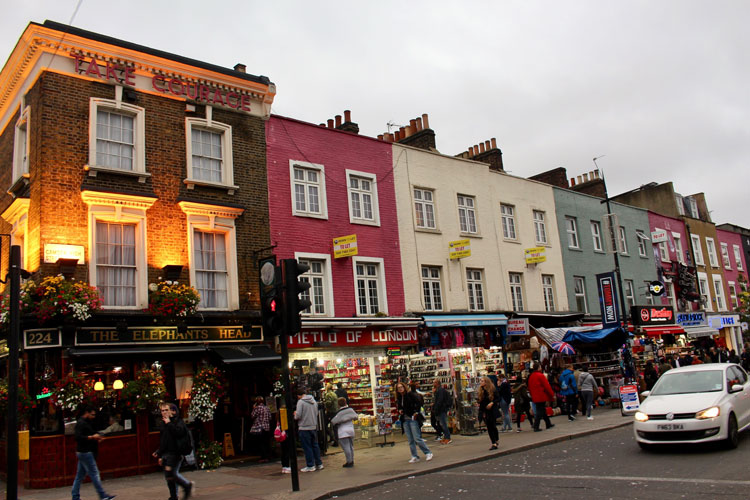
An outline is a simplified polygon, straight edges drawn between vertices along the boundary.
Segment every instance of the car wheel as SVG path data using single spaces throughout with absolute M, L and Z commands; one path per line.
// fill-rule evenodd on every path
M 727 438 L 725 442 L 727 448 L 732 449 L 737 448 L 739 441 L 739 433 L 737 421 L 735 416 L 733 413 L 729 415 L 727 435 Z
M 653 450 L 653 446 L 651 444 L 638 441 L 637 443 L 640 448 L 645 451 L 649 451 Z

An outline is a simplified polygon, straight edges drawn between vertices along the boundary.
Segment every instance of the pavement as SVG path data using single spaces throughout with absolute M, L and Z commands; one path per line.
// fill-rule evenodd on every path
M 281 474 L 280 462 L 253 465 L 229 464 L 214 470 L 189 471 L 184 473 L 186 479 L 196 482 L 196 492 L 192 498 L 218 500 L 280 500 L 290 498 L 297 500 L 312 500 L 331 498 L 398 479 L 427 474 L 535 448 L 626 426 L 632 423 L 632 416 L 622 416 L 619 410 L 596 408 L 593 421 L 580 417 L 571 423 L 565 416 L 551 417 L 554 428 L 534 433 L 527 422 L 522 423 L 522 432 L 508 432 L 500 434 L 499 450 L 489 451 L 490 442 L 485 432 L 475 436 L 454 435 L 452 444 L 442 445 L 434 441 L 434 435 L 425 434 L 425 439 L 434 455 L 433 461 L 425 462 L 423 454 L 419 463 L 409 464 L 410 453 L 406 442 L 399 440 L 394 446 L 376 447 L 355 450 L 355 467 L 343 469 L 344 457 L 337 448 L 329 449 L 329 454 L 323 458 L 324 470 L 299 474 L 300 491 L 292 493 L 291 474 Z M 104 480 L 104 488 L 120 500 L 155 500 L 168 498 L 168 491 L 162 473 Z M 18 498 L 25 500 L 70 500 L 70 487 L 42 490 L 19 490 Z M 83 499 L 95 499 L 97 495 L 90 483 L 85 483 L 81 491 Z M 298 467 L 304 467 L 304 458 L 298 456 Z M 5 497 L 5 484 L 0 484 L 0 494 Z

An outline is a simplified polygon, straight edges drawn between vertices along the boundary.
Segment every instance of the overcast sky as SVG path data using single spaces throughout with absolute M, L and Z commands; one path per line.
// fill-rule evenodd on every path
M 684 195 L 704 191 L 714 223 L 730 222 L 750 228 L 748 201 L 750 146 L 750 27 L 750 2 L 744 0 L 538 1 L 532 0 L 458 1 L 225 1 L 215 2 L 185 0 L 173 2 L 83 0 L 72 24 L 77 27 L 227 67 L 243 62 L 249 73 L 268 76 L 278 87 L 272 112 L 319 124 L 349 108 L 362 133 L 373 137 L 388 130 L 388 122 L 402 125 L 427 112 L 440 152 L 452 155 L 496 136 L 508 172 L 525 177 L 563 165 L 570 177 L 595 169 L 591 158 L 606 155 L 597 162 L 604 172 L 610 194 L 620 193 L 650 182 L 674 181 L 675 189 Z M 49 19 L 68 24 L 79 0 L 0 0 L 6 5 L 0 23 L 0 59 L 6 59 L 28 22 Z

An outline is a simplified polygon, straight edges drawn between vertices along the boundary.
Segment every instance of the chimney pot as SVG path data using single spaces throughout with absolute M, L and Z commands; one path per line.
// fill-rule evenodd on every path
M 479 146 L 480 153 L 484 153 L 485 151 L 485 145 L 484 143 L 480 143 Z
M 342 116 L 340 115 L 335 115 L 335 126 L 338 127 L 342 124 Z
M 420 117 L 416 119 L 417 131 L 421 131 L 423 128 L 423 126 L 421 117 Z
M 325 123 L 320 123 L 319 125 L 320 127 L 324 127 L 325 129 L 326 125 Z
M 377 136 L 378 140 L 382 140 L 380 141 L 384 140 L 384 136 L 385 135 L 381 134 Z
M 241 63 L 237 63 L 234 67 L 234 70 L 238 72 L 245 73 L 246 73 L 246 65 Z
M 387 142 L 394 142 L 394 135 L 391 133 L 387 133 L 385 134 Z
M 580 184 L 582 183 L 582 177 L 583 176 L 579 175 L 577 177 L 577 183 Z
M 411 119 L 409 125 L 409 126 L 411 130 L 410 135 L 414 133 L 418 130 L 417 127 L 416 119 Z
M 600 171 L 596 170 L 594 171 L 593 172 L 594 175 L 598 180 L 599 176 L 599 172 Z
M 496 138 L 491 138 L 491 145 L 492 149 L 496 149 L 497 147 Z
M 489 140 L 486 140 L 484 144 L 485 144 L 485 148 L 487 152 L 488 151 L 491 149 L 491 144 Z
M 473 157 L 474 155 L 474 150 L 473 146 L 469 146 L 468 151 L 469 158 Z
M 349 110 L 345 110 L 344 113 L 344 119 L 345 123 L 350 123 L 351 121 L 351 111 Z
M 576 185 L 576 181 L 575 177 L 571 178 L 570 179 L 570 186 L 572 187 Z
M 588 182 L 589 181 L 588 174 L 589 173 L 583 173 L 583 180 L 584 182 Z
M 422 118 L 423 126 L 424 129 L 428 129 L 430 128 L 428 118 L 428 114 L 422 114 Z
M 328 128 L 334 128 L 334 121 L 333 119 L 329 119 L 328 118 L 327 123 Z
M 395 141 L 397 142 L 401 140 L 401 132 L 400 130 L 396 130 L 394 134 Z

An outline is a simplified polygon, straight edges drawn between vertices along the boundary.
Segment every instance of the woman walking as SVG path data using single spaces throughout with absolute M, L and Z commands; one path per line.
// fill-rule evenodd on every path
M 499 378 L 498 383 L 498 392 L 500 396 L 499 401 L 503 415 L 503 423 L 501 431 L 503 432 L 508 431 L 512 431 L 512 420 L 510 410 L 510 405 L 512 398 L 512 392 L 510 384 L 504 373 L 500 372 L 498 375 Z
M 521 377 L 519 376 L 517 383 L 513 391 L 514 403 L 517 427 L 516 432 L 521 432 L 521 426 L 522 416 L 525 415 L 533 430 L 533 419 L 530 412 L 530 408 L 531 398 L 526 385 Z
M 582 413 L 586 415 L 588 420 L 593 420 L 591 413 L 592 406 L 594 399 L 594 395 L 595 391 L 598 392 L 598 387 L 595 378 L 588 371 L 588 366 L 583 365 L 581 374 L 579 375 L 578 386 L 581 394 L 582 402 Z
M 409 444 L 411 455 L 410 463 L 415 463 L 420 460 L 417 451 L 417 446 L 425 455 L 426 462 L 432 460 L 433 455 L 422 438 L 421 429 L 423 417 L 420 410 L 421 406 L 421 398 L 416 390 L 408 391 L 406 385 L 402 382 L 397 382 L 395 387 L 397 407 L 399 412 L 402 429 L 406 435 Z
M 500 396 L 496 386 L 492 382 L 490 378 L 485 376 L 481 379 L 478 391 L 477 397 L 479 404 L 480 418 L 484 419 L 491 442 L 490 450 L 494 450 L 498 449 L 498 431 L 496 425 L 496 421 L 499 415 L 500 402 L 499 404 Z
M 577 397 L 578 390 L 577 385 L 573 371 L 573 365 L 569 364 L 559 377 L 561 393 L 565 398 L 565 403 L 569 421 L 574 421 L 577 410 Z
M 257 396 L 254 401 L 254 404 L 251 416 L 252 423 L 250 433 L 255 440 L 254 444 L 258 447 L 260 454 L 260 458 L 259 463 L 265 463 L 269 461 L 270 457 L 270 433 L 271 413 L 269 409 L 265 404 L 265 399 L 261 396 Z

